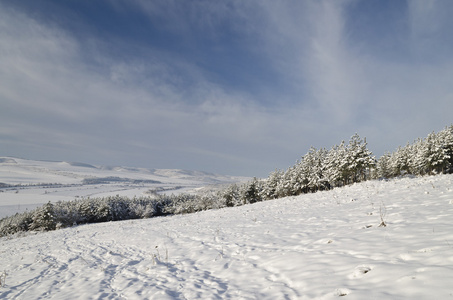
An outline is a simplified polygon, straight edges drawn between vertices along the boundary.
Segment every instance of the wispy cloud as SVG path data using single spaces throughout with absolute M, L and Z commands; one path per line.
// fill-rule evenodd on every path
M 60 29 L 48 24 L 42 24 L 26 15 L 13 11 L 2 10 L 2 49 L 4 53 L 1 60 L 2 68 L 1 76 L 3 84 L 0 91 L 3 100 L 2 119 L 2 134 L 5 141 L 12 141 L 31 147 L 38 144 L 47 145 L 36 155 L 50 159 L 53 154 L 48 148 L 66 149 L 67 156 L 71 149 L 81 151 L 82 159 L 104 156 L 101 163 L 115 163 L 116 159 L 136 164 L 126 156 L 139 156 L 142 160 L 147 154 L 150 161 L 161 167 L 186 167 L 197 168 L 190 162 L 179 161 L 175 158 L 185 152 L 198 153 L 210 162 L 220 157 L 242 161 L 241 154 L 227 151 L 240 145 L 249 149 L 255 142 L 250 136 L 259 137 L 265 123 L 261 108 L 254 106 L 249 98 L 233 91 L 228 93 L 205 78 L 199 68 L 188 61 L 172 60 L 165 56 L 139 58 L 125 61 L 115 61 L 108 57 L 91 58 L 99 64 L 93 66 L 84 61 L 79 42 Z M 155 153 L 134 153 L 135 149 L 154 149 Z M 64 153 L 54 159 L 65 158 Z M 123 144 L 133 146 L 129 150 Z M 251 153 L 247 160 L 253 160 Z M 33 147 L 38 152 L 39 147 Z
M 383 33 L 361 19 L 351 21 L 351 10 L 362 10 L 367 1 L 295 1 L 286 2 L 264 1 L 251 2 L 237 1 L 217 3 L 210 1 L 137 1 L 132 3 L 124 1 L 111 2 L 113 9 L 124 18 L 127 12 L 145 19 L 149 32 L 135 33 L 135 38 L 113 33 L 107 37 L 85 28 L 96 28 L 97 24 L 84 24 L 79 31 L 67 29 L 78 26 L 63 26 L 65 15 L 49 19 L 39 18 L 27 11 L 0 3 L 0 136 L 4 153 L 34 158 L 84 160 L 91 163 L 145 165 L 152 167 L 201 169 L 226 173 L 257 175 L 290 165 L 311 146 L 328 147 L 356 132 L 367 136 L 373 151 L 381 153 L 451 122 L 450 112 L 453 108 L 451 84 L 453 62 L 449 54 L 452 50 L 451 23 L 448 12 L 453 11 L 449 1 L 411 1 L 388 14 L 388 18 L 401 18 L 388 24 L 398 24 L 393 33 L 383 24 Z

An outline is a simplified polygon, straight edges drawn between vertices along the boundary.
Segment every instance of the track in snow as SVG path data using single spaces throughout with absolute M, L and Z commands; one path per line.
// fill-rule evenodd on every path
M 341 297 L 348 299 L 453 299 L 453 232 L 450 227 L 453 216 L 453 175 L 410 179 L 406 178 L 387 182 L 372 181 L 330 191 L 281 199 L 233 208 L 209 211 L 188 215 L 87 225 L 12 239 L 0 238 L 0 270 L 8 273 L 5 287 L 0 288 L 0 298 L 39 299 L 301 299 L 334 299 Z M 381 211 L 385 206 L 387 227 L 379 227 Z

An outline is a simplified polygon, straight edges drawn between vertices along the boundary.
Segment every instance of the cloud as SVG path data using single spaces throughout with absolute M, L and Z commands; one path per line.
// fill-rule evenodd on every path
M 351 119 L 356 117 L 357 107 L 363 100 L 363 93 L 362 89 L 364 84 L 361 67 L 357 61 L 353 56 L 354 54 L 349 47 L 345 32 L 345 22 L 343 14 L 343 6 L 338 4 L 341 2 L 327 2 L 325 1 L 320 3 L 316 10 L 316 19 L 312 21 L 314 27 L 310 37 L 309 53 L 306 58 L 307 73 L 306 77 L 311 88 L 311 97 L 321 106 L 320 110 L 326 112 L 328 117 L 335 118 L 339 124 L 344 123 Z
M 249 161 L 249 166 L 262 163 L 258 161 L 259 154 L 254 154 L 250 150 L 272 137 L 260 134 L 268 127 L 266 120 L 269 115 L 246 94 L 233 91 L 227 92 L 221 87 L 207 80 L 197 65 L 153 52 L 149 56 L 117 61 L 112 57 L 103 57 L 101 47 L 94 50 L 88 63 L 84 58 L 89 54 L 81 52 L 83 48 L 78 40 L 52 23 L 41 23 L 25 14 L 15 11 L 2 10 L 1 39 L 2 52 L 0 78 L 5 84 L 0 89 L 3 105 L 2 114 L 2 139 L 9 144 L 3 147 L 10 149 L 10 155 L 21 155 L 19 147 L 33 148 L 35 153 L 29 156 L 50 159 L 71 159 L 63 157 L 79 155 L 78 161 L 84 159 L 100 163 L 132 163 L 136 165 L 140 159 L 149 161 L 157 167 L 186 167 L 196 169 L 197 165 L 193 161 L 201 157 L 207 162 L 223 159 L 242 162 Z M 188 155 L 187 161 L 180 161 L 182 155 Z M 199 166 L 209 168 L 208 162 Z M 132 156 L 138 157 L 134 162 Z
M 106 37 L 91 29 L 99 25 L 88 23 L 81 26 L 64 26 L 65 15 L 47 19 L 0 4 L 0 95 L 0 136 L 4 153 L 35 158 L 85 161 L 89 163 L 143 165 L 151 167 L 199 169 L 224 173 L 266 176 L 266 172 L 292 165 L 311 146 L 327 148 L 356 132 L 367 137 L 372 149 L 379 154 L 448 124 L 453 104 L 449 80 L 452 76 L 451 41 L 448 32 L 452 21 L 445 12 L 452 11 L 449 2 L 410 1 L 395 12 L 384 14 L 387 18 L 406 18 L 402 21 L 389 20 L 389 24 L 399 24 L 391 33 L 384 23 L 381 31 L 363 19 L 351 21 L 351 14 L 355 9 L 367 16 L 366 1 L 304 1 L 286 2 L 264 1 L 251 2 L 237 1 L 217 3 L 210 1 L 177 2 L 173 1 L 137 1 L 133 5 L 124 1 L 111 2 L 118 14 L 145 17 L 148 33 L 131 37 L 113 32 Z

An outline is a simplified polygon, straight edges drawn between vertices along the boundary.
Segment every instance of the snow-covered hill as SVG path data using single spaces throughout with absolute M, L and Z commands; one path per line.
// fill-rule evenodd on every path
M 213 184 L 220 184 L 244 181 L 249 178 L 211 174 L 204 172 L 173 169 L 154 169 L 123 167 L 94 166 L 87 163 L 39 161 L 7 157 L 0 157 L 0 218 L 28 209 L 32 209 L 49 201 L 71 200 L 77 197 L 99 197 L 116 195 L 133 197 L 145 194 L 151 190 L 163 190 L 169 193 L 189 192 L 194 189 Z
M 397 179 L 390 181 L 370 181 L 342 188 L 237 207 L 184 215 L 79 226 L 56 231 L 19 237 L 0 239 L 0 276 L 3 285 L 0 289 L 0 298 L 11 299 L 336 299 L 341 296 L 347 299 L 453 299 L 453 175 L 441 175 L 430 177 Z M 387 227 L 378 227 L 384 221 Z

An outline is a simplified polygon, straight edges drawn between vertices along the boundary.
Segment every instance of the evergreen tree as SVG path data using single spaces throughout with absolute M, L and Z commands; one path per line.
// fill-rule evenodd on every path
M 242 198 L 243 204 L 251 204 L 257 202 L 262 201 L 261 196 L 260 198 L 261 190 L 261 185 L 256 177 L 255 176 L 252 180 L 247 183 L 243 185 L 243 188 L 241 192 L 241 196 Z
M 274 170 L 276 171 L 271 172 L 267 179 L 266 180 L 263 186 L 262 194 L 262 198 L 268 200 L 277 198 L 277 192 L 278 186 L 283 176 L 283 172 L 279 170 Z
M 391 154 L 387 152 L 381 157 L 380 157 L 377 163 L 377 174 L 378 178 L 391 178 L 392 176 L 392 174 L 390 164 Z
M 391 171 L 393 177 L 404 175 L 408 173 L 409 168 L 408 157 L 407 148 L 403 147 L 400 146 L 392 155 L 390 159 L 390 163 Z
M 335 145 L 328 152 L 325 158 L 323 163 L 324 165 L 323 170 L 324 168 L 324 176 L 328 183 L 329 187 L 336 187 L 342 185 L 342 173 L 340 169 L 340 153 L 339 146 Z
M 220 195 L 224 200 L 225 206 L 230 207 L 241 205 L 240 198 L 240 193 L 239 188 L 236 184 L 232 184 L 228 186 L 228 187 L 221 191 Z
M 44 205 L 36 210 L 32 216 L 32 222 L 30 226 L 30 230 L 45 230 L 43 231 L 54 230 L 56 227 L 56 219 L 54 213 L 54 207 L 53 205 L 50 201 Z
M 291 170 L 290 175 L 290 188 L 289 195 L 298 195 L 302 193 L 308 193 L 309 173 L 309 168 L 308 155 L 304 155 L 298 163 L 294 167 L 289 170 Z
M 453 173 L 453 125 L 449 126 L 451 127 L 446 127 L 441 134 L 440 140 L 442 141 L 442 147 L 444 148 L 445 160 L 444 167 L 445 173 Z
M 371 151 L 368 150 L 366 140 L 362 140 L 357 133 L 352 136 L 348 146 L 347 157 L 350 180 L 353 182 L 358 182 L 366 180 L 369 176 L 369 172 L 371 168 L 375 166 L 375 159 L 372 155 Z
M 412 148 L 413 149 L 412 154 L 412 173 L 415 175 L 422 175 L 426 174 L 427 170 L 426 169 L 425 150 L 426 146 L 426 141 L 423 139 L 419 138 L 414 144 Z
M 312 146 L 310 150 L 304 157 L 304 167 L 306 174 L 306 178 L 307 182 L 306 186 L 306 190 L 311 192 L 315 192 L 320 189 L 326 189 L 326 180 L 324 174 L 323 162 L 326 156 L 327 152 L 323 149 L 317 150 Z
M 293 172 L 294 166 L 289 168 L 283 173 L 281 180 L 278 183 L 276 189 L 276 194 L 278 198 L 289 196 L 292 194 L 291 191 L 292 189 L 291 184 L 291 180 L 293 176 Z
M 430 158 L 430 162 L 432 163 L 434 173 L 438 174 L 439 173 L 446 173 L 451 167 L 451 156 L 453 149 L 453 135 L 451 131 L 447 128 L 434 135 L 433 144 L 432 154 Z

